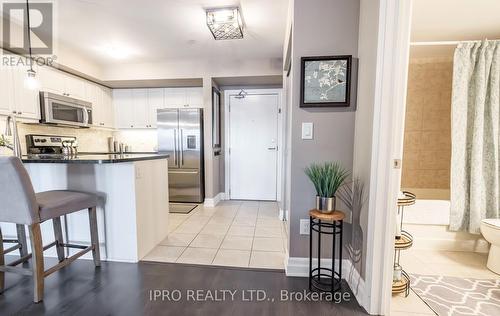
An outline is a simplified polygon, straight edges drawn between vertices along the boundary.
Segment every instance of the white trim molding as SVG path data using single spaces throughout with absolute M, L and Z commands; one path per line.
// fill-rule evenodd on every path
M 226 199 L 226 195 L 224 192 L 220 192 L 213 198 L 205 198 L 204 205 L 206 207 L 215 207 L 221 200 L 225 200 Z
M 393 167 L 393 160 L 401 159 L 402 151 L 407 74 L 409 55 L 410 33 L 412 0 L 407 1 L 391 0 L 380 0 L 375 96 L 374 105 L 369 202 L 365 280 L 366 284 L 366 305 L 362 304 L 370 314 L 385 315 L 390 315 L 392 276 L 394 249 L 394 234 L 396 219 L 396 209 L 398 193 L 400 189 L 401 170 Z
M 348 259 L 342 259 L 342 276 L 349 286 L 359 304 L 362 306 L 366 306 L 367 297 L 365 287 L 365 283 L 359 273 Z M 287 257 L 285 260 L 285 272 L 288 277 L 308 277 L 309 273 L 309 258 L 301 257 Z M 321 265 L 327 267 L 331 266 L 332 260 L 330 259 L 321 259 Z M 317 267 L 317 260 L 315 257 L 312 262 L 313 268 Z M 338 262 L 336 262 L 337 266 Z

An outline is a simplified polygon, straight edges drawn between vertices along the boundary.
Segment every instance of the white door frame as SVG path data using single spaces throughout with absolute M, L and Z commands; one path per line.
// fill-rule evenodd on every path
M 395 231 L 397 201 L 401 178 L 401 169 L 395 167 L 395 160 L 401 161 L 404 133 L 405 106 L 407 85 L 407 75 L 408 71 L 412 0 L 380 0 L 376 82 L 374 106 L 372 149 L 367 242 L 366 283 L 368 296 L 364 305 L 371 314 L 389 315 L 390 311 L 394 248 L 394 235 Z
M 284 147 L 283 138 L 284 140 L 283 119 L 285 110 L 282 103 L 282 89 L 272 88 L 274 89 L 243 89 L 249 95 L 278 95 L 278 139 L 277 144 L 278 148 L 277 153 L 277 201 L 281 201 L 282 190 L 281 189 L 284 183 L 283 179 L 284 175 L 283 167 L 284 163 L 283 151 Z M 227 199 L 230 199 L 230 156 L 229 152 L 230 136 L 230 117 L 229 113 L 230 97 L 240 93 L 241 89 L 235 90 L 224 90 L 224 135 L 225 143 L 224 141 L 225 173 L 225 195 Z

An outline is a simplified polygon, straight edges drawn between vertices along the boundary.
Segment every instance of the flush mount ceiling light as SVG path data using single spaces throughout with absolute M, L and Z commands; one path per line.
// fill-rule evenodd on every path
M 110 45 L 105 45 L 101 47 L 99 47 L 99 50 L 106 55 L 114 59 L 120 60 L 125 59 L 133 55 L 133 52 L 129 47 L 121 45 L 109 44 Z
M 207 25 L 215 39 L 216 40 L 243 39 L 243 25 L 240 11 L 238 7 L 233 7 L 231 8 L 215 8 L 206 10 Z

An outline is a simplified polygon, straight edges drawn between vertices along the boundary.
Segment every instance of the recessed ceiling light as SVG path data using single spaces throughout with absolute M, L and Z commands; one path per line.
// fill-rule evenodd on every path
M 241 39 L 243 38 L 243 25 L 240 11 L 238 7 L 234 7 L 232 8 L 217 8 L 207 9 L 206 12 L 207 25 L 216 40 Z

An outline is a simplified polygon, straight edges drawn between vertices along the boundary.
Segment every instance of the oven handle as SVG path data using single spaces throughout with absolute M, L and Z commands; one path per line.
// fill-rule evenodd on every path
M 82 108 L 82 109 L 84 113 L 84 122 L 83 122 L 87 127 L 89 124 L 89 116 L 87 108 L 83 107 Z

